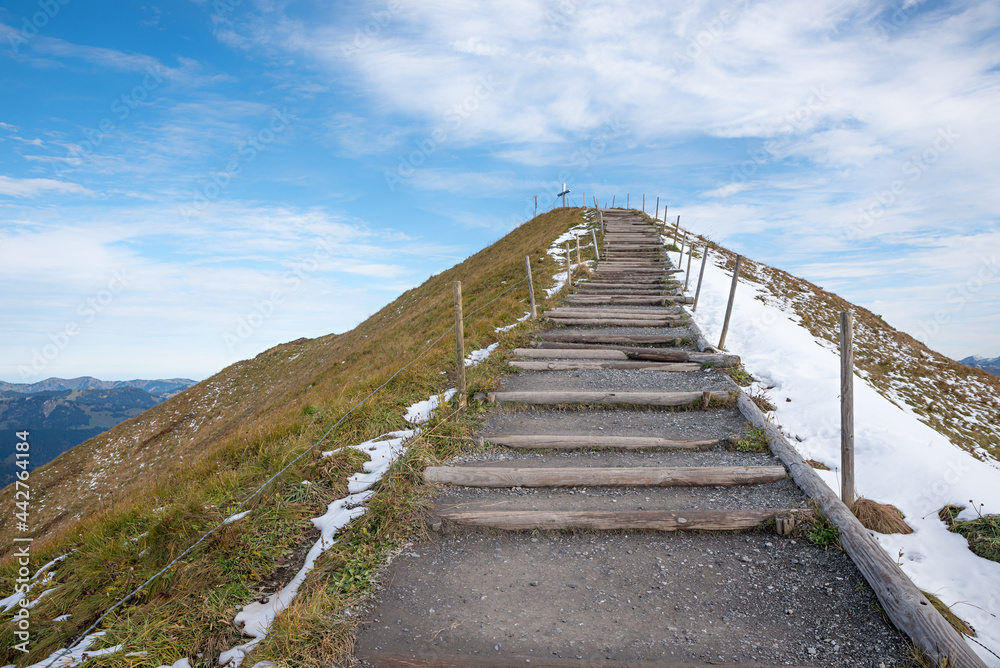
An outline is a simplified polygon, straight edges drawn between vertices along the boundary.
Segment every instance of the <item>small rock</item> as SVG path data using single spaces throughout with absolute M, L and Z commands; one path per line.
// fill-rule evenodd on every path
M 811 655 L 816 655 L 817 651 L 816 647 L 811 646 L 807 648 L 807 653 Z
M 538 585 L 538 582 L 536 581 L 531 581 L 530 584 L 530 586 L 534 587 Z
M 500 644 L 495 644 L 494 646 L 494 650 L 496 651 L 500 651 Z

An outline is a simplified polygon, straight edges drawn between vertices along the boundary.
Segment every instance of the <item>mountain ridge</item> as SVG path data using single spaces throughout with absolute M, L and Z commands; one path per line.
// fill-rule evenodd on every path
M 968 357 L 958 360 L 959 363 L 982 370 L 1000 377 L 1000 356 L 989 358 L 979 355 L 973 355 Z
M 141 379 L 136 379 L 124 381 L 104 381 L 92 376 L 83 376 L 70 379 L 52 377 L 33 383 L 12 383 L 0 380 L 0 391 L 7 391 L 28 394 L 47 391 L 97 389 L 115 389 L 123 387 L 131 387 L 144 390 L 150 394 L 165 399 L 169 398 L 198 382 L 193 380 L 184 378 L 156 379 L 147 380 Z

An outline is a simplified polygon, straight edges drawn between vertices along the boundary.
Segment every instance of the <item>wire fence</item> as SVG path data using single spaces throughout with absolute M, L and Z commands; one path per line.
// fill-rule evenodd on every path
M 434 347 L 455 330 L 456 325 L 452 324 L 410 361 L 391 374 L 386 380 L 348 410 L 318 439 L 260 485 L 231 511 L 230 516 L 238 514 L 243 507 L 262 493 L 266 488 L 306 455 L 314 451 L 318 446 L 326 441 L 330 434 L 358 409 L 400 375 L 430 352 Z M 43 666 L 48 668 L 71 652 L 73 646 L 84 639 L 102 623 L 110 614 L 130 600 L 167 572 L 220 529 L 230 523 L 227 519 L 219 522 L 157 572 L 101 614 L 87 629 L 77 636 L 77 640 L 64 652 L 55 652 Z M 484 304 L 477 307 L 463 317 L 463 322 L 495 302 L 499 299 L 527 282 L 527 277 L 511 285 Z

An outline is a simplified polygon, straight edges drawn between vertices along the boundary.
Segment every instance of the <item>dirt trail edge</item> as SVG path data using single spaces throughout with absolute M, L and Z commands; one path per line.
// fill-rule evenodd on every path
M 540 334 L 533 348 L 516 351 L 513 365 L 522 369 L 496 390 L 482 436 L 496 450 L 425 471 L 429 480 L 441 483 L 431 538 L 408 547 L 388 568 L 381 587 L 363 611 L 354 653 L 358 664 L 371 666 L 759 666 L 772 665 L 876 667 L 906 666 L 910 650 L 905 638 L 888 624 L 864 578 L 843 551 L 813 546 L 801 532 L 811 513 L 803 494 L 737 407 L 738 388 L 726 371 L 739 361 L 732 356 L 700 353 L 682 290 L 655 227 L 634 212 L 606 208 L 604 247 L 594 272 L 577 280 L 564 305 L 542 315 L 554 326 Z

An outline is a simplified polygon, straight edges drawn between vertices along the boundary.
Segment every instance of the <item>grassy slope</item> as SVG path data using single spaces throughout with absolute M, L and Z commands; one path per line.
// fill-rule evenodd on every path
M 783 306 L 796 314 L 804 327 L 814 335 L 839 345 L 839 313 L 846 310 L 855 312 L 855 367 L 868 374 L 868 379 L 879 392 L 898 405 L 907 406 L 917 414 L 922 421 L 950 439 L 955 445 L 982 457 L 980 448 L 1000 460 L 1000 378 L 956 362 L 930 349 L 904 332 L 897 331 L 875 314 L 813 284 L 781 270 L 744 258 L 740 275 L 765 287 L 783 300 Z M 714 250 L 727 257 L 730 271 L 735 260 L 735 254 L 712 243 Z
M 530 254 L 537 286 L 547 285 L 555 264 L 544 252 L 551 240 L 582 219 L 579 208 L 545 213 L 460 264 L 409 291 L 347 334 L 286 343 L 228 368 L 196 386 L 76 448 L 32 474 L 32 570 L 59 554 L 71 555 L 56 570 L 56 589 L 32 610 L 33 651 L 24 656 L 12 650 L 12 625 L 0 627 L 0 663 L 38 661 L 85 629 L 112 602 L 138 585 L 230 512 L 254 488 L 320 437 L 336 420 L 453 323 L 451 282 L 462 279 L 466 314 L 523 278 L 523 257 Z M 453 337 L 447 336 L 416 364 L 395 379 L 332 433 L 328 443 L 305 457 L 247 507 L 255 509 L 248 517 L 223 529 L 176 568 L 104 622 L 108 644 L 124 642 L 128 651 L 146 650 L 149 657 L 106 656 L 100 665 L 156 666 L 200 653 L 209 658 L 241 641 L 232 621 L 237 606 L 279 588 L 301 564 L 301 555 L 316 538 L 309 518 L 320 515 L 329 501 L 346 495 L 346 477 L 359 470 L 366 457 L 352 449 L 321 459 L 318 451 L 356 443 L 405 426 L 402 417 L 405 406 L 451 385 L 455 367 Z M 349 642 L 349 621 L 335 614 L 365 590 L 373 570 L 417 525 L 428 489 L 418 478 L 424 465 L 455 453 L 467 440 L 478 409 L 475 402 L 466 412 L 446 408 L 381 485 L 365 516 L 352 524 L 307 581 L 295 606 L 282 616 L 254 659 L 280 658 L 287 666 L 330 662 Z M 504 349 L 516 344 L 531 325 L 498 336 L 493 327 L 513 322 L 525 312 L 526 289 L 522 285 L 465 321 L 467 351 L 501 339 Z M 506 367 L 500 353 L 470 373 L 469 394 L 488 387 Z M 16 564 L 7 556 L 0 567 L 0 591 L 12 591 Z M 11 485 L 0 493 L 0 513 L 13 516 Z M 10 552 L 12 528 L 4 521 L 0 550 Z M 62 614 L 73 614 L 68 622 L 51 621 Z

